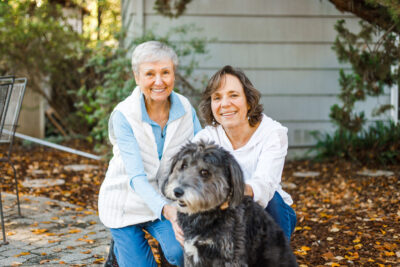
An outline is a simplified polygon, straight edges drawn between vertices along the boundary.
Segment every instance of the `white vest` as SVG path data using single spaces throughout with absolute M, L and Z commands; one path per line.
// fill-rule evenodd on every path
M 163 150 L 163 154 L 161 162 L 158 157 L 157 146 L 151 125 L 141 120 L 142 116 L 140 98 L 140 90 L 137 86 L 131 95 L 117 105 L 113 112 L 117 110 L 123 114 L 131 126 L 140 149 L 140 153 L 143 161 L 144 170 L 151 185 L 159 192 L 158 182 L 166 177 L 169 167 L 170 158 L 177 153 L 180 147 L 193 137 L 194 133 L 194 129 L 192 113 L 192 107 L 189 101 L 181 95 L 177 94 L 185 110 L 185 115 L 169 123 L 166 132 L 166 137 Z M 130 177 L 126 173 L 125 169 L 116 140 L 113 129 L 112 121 L 110 118 L 109 123 L 109 137 L 110 141 L 113 146 L 113 157 L 109 164 L 105 179 L 100 187 L 98 206 L 100 219 L 105 226 L 111 228 L 118 228 L 154 220 L 157 218 L 138 194 L 136 194 L 130 185 Z

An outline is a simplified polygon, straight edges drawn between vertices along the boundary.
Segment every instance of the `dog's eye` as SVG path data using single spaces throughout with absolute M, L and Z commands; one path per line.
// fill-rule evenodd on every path
M 200 172 L 201 176 L 204 177 L 208 177 L 209 175 L 209 171 L 205 169 L 202 169 Z
M 184 170 L 187 166 L 186 162 L 185 164 L 184 162 L 181 166 L 181 170 Z

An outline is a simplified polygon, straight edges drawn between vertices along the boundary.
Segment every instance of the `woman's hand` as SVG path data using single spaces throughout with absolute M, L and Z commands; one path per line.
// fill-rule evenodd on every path
M 251 186 L 247 184 L 245 184 L 245 188 L 244 193 L 245 196 L 251 196 L 249 197 L 254 198 L 254 194 L 253 190 Z
M 183 246 L 184 242 L 184 237 L 182 229 L 180 227 L 177 222 L 177 212 L 176 208 L 170 205 L 166 204 L 167 205 L 164 205 L 162 212 L 165 218 L 171 222 L 177 241 Z

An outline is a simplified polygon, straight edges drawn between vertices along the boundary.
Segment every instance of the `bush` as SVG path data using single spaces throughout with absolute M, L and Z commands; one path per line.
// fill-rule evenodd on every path
M 396 124 L 393 122 L 385 123 L 380 121 L 364 130 L 363 130 L 357 134 L 349 131 L 342 131 L 336 130 L 332 136 L 328 134 L 321 136 L 316 133 L 313 135 L 318 139 L 317 145 L 310 150 L 317 152 L 316 160 L 323 160 L 331 158 L 338 159 L 340 158 L 357 162 L 363 164 L 377 165 L 381 164 L 385 165 L 390 164 L 400 164 L 400 124 Z
M 85 59 L 90 51 L 87 48 L 87 40 L 80 34 L 72 29 L 63 15 L 62 7 L 54 1 L 44 1 L 39 5 L 36 1 L 24 0 L 18 1 L 0 1 L 0 75 L 8 75 L 23 76 L 28 78 L 28 89 L 40 94 L 57 113 L 67 128 L 81 128 L 80 119 L 74 116 L 75 110 L 74 106 L 75 98 L 73 94 L 67 94 L 71 90 L 77 90 L 81 84 L 81 78 L 78 70 L 84 63 Z

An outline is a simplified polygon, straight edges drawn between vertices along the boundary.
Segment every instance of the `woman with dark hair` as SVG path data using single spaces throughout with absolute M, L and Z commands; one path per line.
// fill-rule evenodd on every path
M 293 202 L 291 196 L 282 189 L 280 182 L 288 146 L 287 128 L 263 114 L 263 106 L 259 103 L 260 93 L 241 70 L 229 66 L 225 66 L 212 76 L 203 94 L 199 109 L 200 114 L 207 126 L 195 136 L 194 141 L 202 140 L 213 141 L 232 153 L 241 166 L 246 183 L 245 194 L 252 197 L 258 203 L 271 215 L 282 229 L 289 240 L 296 224 L 296 216 L 294 211 L 290 206 Z

